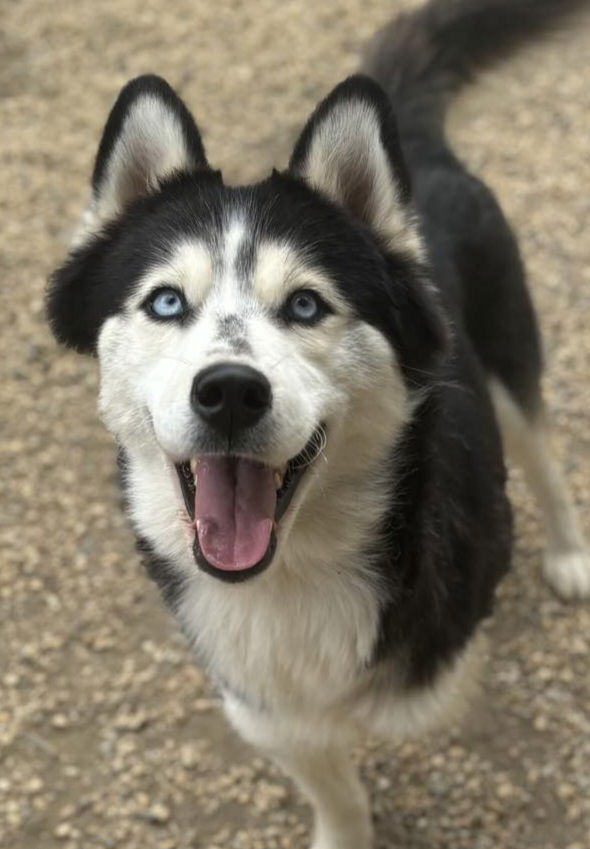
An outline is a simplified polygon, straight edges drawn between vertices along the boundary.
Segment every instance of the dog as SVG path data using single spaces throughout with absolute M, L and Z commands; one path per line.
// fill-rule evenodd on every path
M 370 46 L 361 73 L 339 84 L 314 111 L 297 142 L 287 169 L 247 187 L 229 187 L 209 164 L 195 121 L 180 97 L 158 76 L 141 76 L 123 87 L 106 123 L 92 176 L 92 199 L 64 265 L 53 274 L 48 292 L 48 317 L 57 340 L 100 361 L 100 413 L 118 443 L 127 510 L 150 574 L 222 694 L 226 716 L 243 737 L 281 765 L 308 797 L 315 811 L 314 849 L 368 849 L 372 841 L 369 803 L 348 755 L 363 734 L 397 740 L 429 730 L 459 712 L 470 699 L 481 654 L 481 624 L 492 612 L 495 588 L 510 566 L 512 522 L 505 486 L 504 449 L 523 466 L 547 519 L 546 580 L 565 599 L 590 597 L 590 556 L 558 465 L 553 458 L 541 393 L 542 347 L 516 241 L 491 191 L 458 161 L 444 137 L 444 117 L 449 99 L 471 76 L 581 3 L 544 0 L 433 0 L 389 25 Z

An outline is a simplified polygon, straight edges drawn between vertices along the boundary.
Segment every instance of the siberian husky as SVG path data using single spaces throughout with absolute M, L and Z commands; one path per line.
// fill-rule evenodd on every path
M 368 801 L 349 759 L 350 747 L 364 735 L 399 739 L 425 731 L 460 710 L 470 693 L 480 650 L 480 624 L 492 611 L 494 590 L 510 564 L 511 514 L 505 490 L 503 447 L 522 464 L 546 514 L 548 538 L 543 574 L 566 600 L 590 596 L 590 556 L 552 453 L 539 385 L 542 367 L 539 335 L 514 236 L 490 190 L 459 163 L 445 140 L 444 117 L 449 98 L 472 74 L 576 4 L 560 0 L 436 0 L 392 23 L 371 45 L 361 74 L 341 82 L 315 110 L 295 145 L 289 166 L 254 185 L 230 188 L 209 164 L 193 116 L 168 84 L 157 76 L 139 76 L 123 88 L 109 116 L 95 162 L 91 202 L 66 262 L 51 278 L 48 315 L 57 340 L 100 360 L 100 412 L 119 445 L 128 511 L 149 569 L 204 665 L 219 686 L 228 718 L 243 737 L 281 764 L 307 794 L 315 810 L 314 849 L 367 849 L 372 842 Z

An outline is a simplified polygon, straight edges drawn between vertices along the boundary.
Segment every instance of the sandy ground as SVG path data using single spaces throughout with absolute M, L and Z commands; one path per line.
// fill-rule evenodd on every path
M 0 42 L 0 188 L 2 504 L 0 520 L 0 844 L 8 849 L 274 849 L 307 846 L 309 814 L 289 782 L 232 736 L 216 709 L 215 699 L 138 564 L 130 534 L 119 511 L 112 446 L 95 413 L 96 365 L 55 347 L 44 324 L 43 291 L 47 273 L 62 257 L 70 229 L 85 200 L 87 180 L 101 128 L 115 93 L 130 76 L 152 69 L 166 76 L 188 100 L 203 128 L 210 159 L 232 180 L 246 181 L 285 161 L 293 136 L 321 94 L 355 67 L 358 47 L 401 4 L 390 0 L 342 0 L 332 3 L 279 0 L 178 0 L 164 5 L 147 0 L 2 1 Z M 590 845 L 590 606 L 560 604 L 538 578 L 543 536 L 536 510 L 517 475 L 513 479 L 519 529 L 513 573 L 501 589 L 483 695 L 467 724 L 437 738 L 401 747 L 371 747 L 358 754 L 373 800 L 379 847 L 422 849 L 588 849 Z M 590 337 L 589 185 L 590 34 L 587 26 L 551 44 L 535 47 L 478 84 L 453 110 L 451 131 L 464 158 L 494 187 L 520 235 L 545 336 L 548 365 L 546 393 L 556 421 L 556 441 L 588 530 L 590 438 L 588 432 Z

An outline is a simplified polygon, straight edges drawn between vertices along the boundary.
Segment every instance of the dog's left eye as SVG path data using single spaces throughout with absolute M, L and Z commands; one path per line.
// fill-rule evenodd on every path
M 183 297 L 177 290 L 170 288 L 160 288 L 148 298 L 146 305 L 150 314 L 154 317 L 161 319 L 172 319 L 182 316 L 186 311 L 186 304 Z
M 318 322 L 326 315 L 331 312 L 330 308 L 318 294 L 310 290 L 298 290 L 290 295 L 283 307 L 282 312 L 283 318 L 290 322 L 296 322 L 302 324 L 312 325 Z

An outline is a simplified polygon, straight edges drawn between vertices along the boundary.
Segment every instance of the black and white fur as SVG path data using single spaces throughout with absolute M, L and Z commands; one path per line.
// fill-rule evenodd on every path
M 515 240 L 490 190 L 464 169 L 447 146 L 443 131 L 444 105 L 474 67 L 498 57 L 520 37 L 540 28 L 571 4 L 550 0 L 433 0 L 427 6 L 398 20 L 379 37 L 366 60 L 366 73 L 342 82 L 315 110 L 295 147 L 289 168 L 255 185 L 230 189 L 208 163 L 193 117 L 167 84 L 155 76 L 140 77 L 125 86 L 109 117 L 94 169 L 92 201 L 66 263 L 53 275 L 48 298 L 49 318 L 58 340 L 100 359 L 100 411 L 120 446 L 128 510 L 150 570 L 210 674 L 220 685 L 228 718 L 242 735 L 284 766 L 310 798 L 315 810 L 314 849 L 367 849 L 372 842 L 368 801 L 349 760 L 350 747 L 365 734 L 398 739 L 427 730 L 462 708 L 472 690 L 481 644 L 479 625 L 491 612 L 495 587 L 510 565 L 511 525 L 498 421 L 508 450 L 525 468 L 547 518 L 546 579 L 566 599 L 590 596 L 590 558 L 560 473 L 552 457 L 540 392 L 541 359 L 539 337 Z M 325 438 L 277 529 L 276 553 L 265 567 L 232 583 L 198 566 L 193 553 L 194 529 L 185 508 L 174 465 L 205 454 L 236 453 L 279 469 L 303 450 L 318 425 L 325 429 Z M 217 362 L 246 364 L 264 375 L 272 389 L 272 407 L 259 423 L 225 446 L 189 403 L 194 377 Z M 182 322 L 158 322 L 144 309 L 151 292 L 170 284 L 182 292 L 187 306 Z M 285 302 L 297 290 L 313 290 L 328 308 L 317 323 L 303 326 L 285 318 Z

